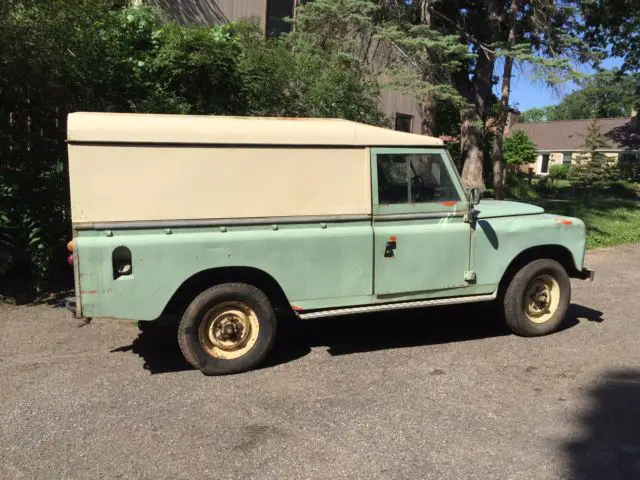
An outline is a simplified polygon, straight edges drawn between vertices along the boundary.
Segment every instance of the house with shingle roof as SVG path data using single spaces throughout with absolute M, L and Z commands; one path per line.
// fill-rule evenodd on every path
M 585 138 L 588 127 L 593 121 L 592 119 L 578 120 L 568 120 L 528 123 L 518 123 L 517 118 L 511 123 L 510 131 L 522 130 L 533 140 L 537 147 L 537 157 L 536 162 L 525 166 L 525 170 L 541 175 L 547 174 L 550 166 L 557 164 L 576 164 L 579 157 L 584 151 Z M 637 115 L 631 118 L 604 118 L 596 120 L 601 132 L 609 141 L 609 146 L 600 150 L 609 158 L 617 163 L 624 156 L 629 156 L 634 160 L 640 162 L 640 127 Z

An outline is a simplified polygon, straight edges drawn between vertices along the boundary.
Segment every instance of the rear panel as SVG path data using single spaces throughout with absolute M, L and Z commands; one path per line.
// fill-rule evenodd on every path
M 370 301 L 372 293 L 372 233 L 370 219 L 342 222 L 316 222 L 304 224 L 276 224 L 245 226 L 120 230 L 80 231 L 77 240 L 79 292 L 83 316 L 89 317 L 109 317 L 144 320 L 157 318 L 181 284 L 192 276 L 206 269 L 221 267 L 250 267 L 262 270 L 275 278 L 291 302 L 303 308 L 364 303 Z M 118 274 L 129 255 L 131 266 L 127 274 Z

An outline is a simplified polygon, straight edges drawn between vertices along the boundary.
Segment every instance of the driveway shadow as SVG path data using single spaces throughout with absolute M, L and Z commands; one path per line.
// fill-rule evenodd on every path
M 569 479 L 582 480 L 623 479 L 640 479 L 640 369 L 627 369 L 607 372 L 599 382 L 588 391 L 588 408 L 578 417 L 577 435 L 562 445 L 563 452 L 568 455 L 570 464 Z
M 313 347 L 325 346 L 330 355 L 337 356 L 366 352 L 467 341 L 501 336 L 510 334 L 499 320 L 495 305 L 488 303 L 472 305 L 462 305 L 358 315 L 302 321 L 284 317 L 279 324 L 278 336 L 272 352 L 258 369 L 268 368 L 296 360 L 308 354 Z M 150 326 L 141 331 L 136 339 L 129 345 L 116 348 L 111 352 L 129 352 L 139 355 L 144 361 L 144 367 L 153 374 L 189 370 L 193 369 L 184 359 L 176 340 L 176 324 L 170 320 L 157 326 Z M 601 322 L 603 313 L 580 305 L 571 304 L 560 330 L 565 330 L 578 324 L 580 319 Z

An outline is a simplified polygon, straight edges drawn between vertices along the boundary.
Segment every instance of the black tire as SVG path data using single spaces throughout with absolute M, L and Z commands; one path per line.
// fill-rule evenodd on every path
M 538 259 L 522 267 L 511 280 L 504 294 L 502 301 L 504 309 L 504 319 L 507 326 L 515 335 L 530 337 L 546 335 L 557 330 L 565 317 L 571 298 L 571 285 L 569 277 L 563 266 L 555 260 L 547 259 Z M 558 303 L 554 313 L 546 320 L 541 323 L 534 322 L 526 312 L 525 301 L 525 296 L 533 281 L 541 277 L 546 279 L 550 277 L 556 282 L 559 290 Z
M 207 375 L 223 375 L 243 372 L 252 369 L 262 362 L 273 345 L 276 333 L 276 317 L 269 300 L 262 291 L 248 284 L 236 283 L 228 283 L 209 288 L 196 297 L 187 308 L 183 315 L 178 328 L 178 341 L 182 352 L 186 360 L 192 365 Z M 241 302 L 252 309 L 255 313 L 259 327 L 257 335 L 257 339 L 247 352 L 236 358 L 221 358 L 214 356 L 204 347 L 199 331 L 201 324 L 215 307 L 226 302 Z

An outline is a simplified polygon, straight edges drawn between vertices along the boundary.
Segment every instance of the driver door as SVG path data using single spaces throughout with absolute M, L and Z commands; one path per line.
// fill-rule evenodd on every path
M 468 205 L 459 177 L 445 148 L 419 149 L 372 149 L 372 177 L 374 245 L 374 292 L 378 301 L 389 301 L 403 298 L 423 298 L 462 295 L 461 291 L 469 285 L 465 281 L 465 274 L 469 269 L 471 228 L 464 218 Z

